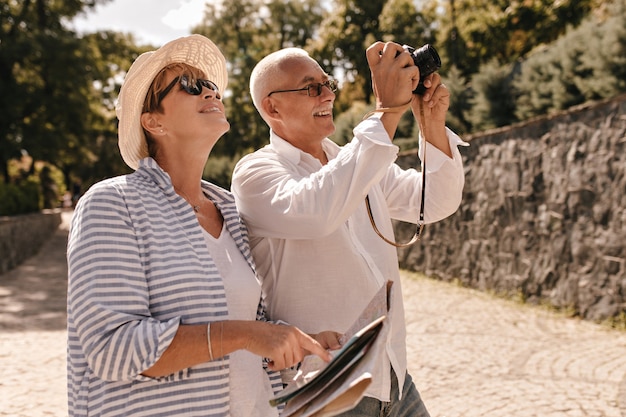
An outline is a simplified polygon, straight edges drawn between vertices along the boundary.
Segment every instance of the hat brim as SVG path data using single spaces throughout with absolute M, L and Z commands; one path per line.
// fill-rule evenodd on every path
M 120 90 L 116 109 L 116 113 L 119 121 L 118 132 L 118 143 L 122 157 L 126 164 L 133 169 L 137 169 L 139 161 L 148 156 L 148 148 L 140 119 L 144 102 L 149 88 L 156 75 L 165 67 L 174 63 L 185 63 L 202 71 L 208 79 L 214 82 L 223 93 L 227 89 L 228 77 L 225 58 L 217 46 L 205 36 L 195 34 L 171 41 L 154 51 L 144 53 L 137 58 L 130 67 Z

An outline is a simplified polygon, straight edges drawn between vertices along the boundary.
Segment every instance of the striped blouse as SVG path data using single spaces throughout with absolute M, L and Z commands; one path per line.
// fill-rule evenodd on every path
M 151 157 L 140 161 L 139 169 L 132 174 L 108 179 L 96 184 L 80 199 L 73 217 L 68 244 L 68 405 L 70 416 L 229 416 L 229 358 L 200 364 L 161 378 L 144 377 L 141 373 L 155 364 L 171 342 L 180 324 L 197 324 L 228 319 L 227 302 L 223 282 L 211 257 L 193 210 L 174 190 L 169 177 Z M 254 270 L 246 229 L 240 219 L 232 197 L 228 191 L 203 181 L 203 190 L 222 212 L 225 224 L 250 267 Z M 275 392 L 281 388 L 279 374 L 267 370 Z M 259 303 L 257 318 L 264 321 L 264 302 Z

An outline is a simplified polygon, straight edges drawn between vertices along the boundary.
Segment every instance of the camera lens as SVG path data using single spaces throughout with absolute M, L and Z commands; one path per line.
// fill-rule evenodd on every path
M 413 92 L 416 94 L 422 95 L 426 89 L 423 84 L 424 78 L 435 72 L 439 68 L 441 67 L 441 60 L 435 48 L 431 44 L 427 44 L 417 49 L 407 45 L 403 45 L 403 48 L 411 54 L 415 65 L 420 69 L 420 80 L 418 86 Z
M 427 44 L 416 50 L 413 54 L 414 63 L 417 65 L 420 70 L 420 74 L 427 76 L 431 74 L 441 67 L 441 61 L 439 56 L 435 48 L 428 44 Z

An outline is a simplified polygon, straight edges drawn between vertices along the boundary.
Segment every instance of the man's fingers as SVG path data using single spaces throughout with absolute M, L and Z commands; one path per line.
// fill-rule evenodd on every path
M 381 61 L 391 62 L 396 59 L 398 60 L 402 67 L 408 67 L 414 65 L 411 55 L 400 45 L 394 42 L 385 42 L 377 41 L 366 50 L 366 58 L 370 67 L 377 65 Z
M 379 60 L 385 46 L 383 42 L 378 41 L 367 48 L 366 52 L 366 56 L 368 63 L 370 67 L 376 64 Z
M 398 44 L 394 42 L 386 42 L 384 45 L 382 53 L 382 57 L 385 58 L 390 59 L 394 59 L 400 55 L 401 54 L 405 52 L 401 45 Z

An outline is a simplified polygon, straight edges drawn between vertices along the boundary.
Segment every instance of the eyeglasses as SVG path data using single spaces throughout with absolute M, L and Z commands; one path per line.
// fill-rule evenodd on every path
M 327 87 L 331 92 L 335 92 L 337 89 L 337 83 L 334 79 L 330 79 L 322 83 L 316 83 L 310 84 L 303 88 L 298 89 L 280 90 L 273 91 L 268 94 L 268 97 L 275 93 L 290 92 L 307 91 L 307 95 L 310 97 L 316 97 L 322 94 L 322 87 Z
M 173 79 L 170 83 L 158 96 L 158 102 L 160 103 L 163 99 L 171 90 L 179 82 L 182 90 L 191 95 L 201 95 L 204 86 L 210 90 L 215 91 L 218 99 L 222 98 L 221 97 L 217 85 L 211 81 L 202 79 L 197 79 L 195 84 L 191 84 L 187 76 L 183 75 Z

